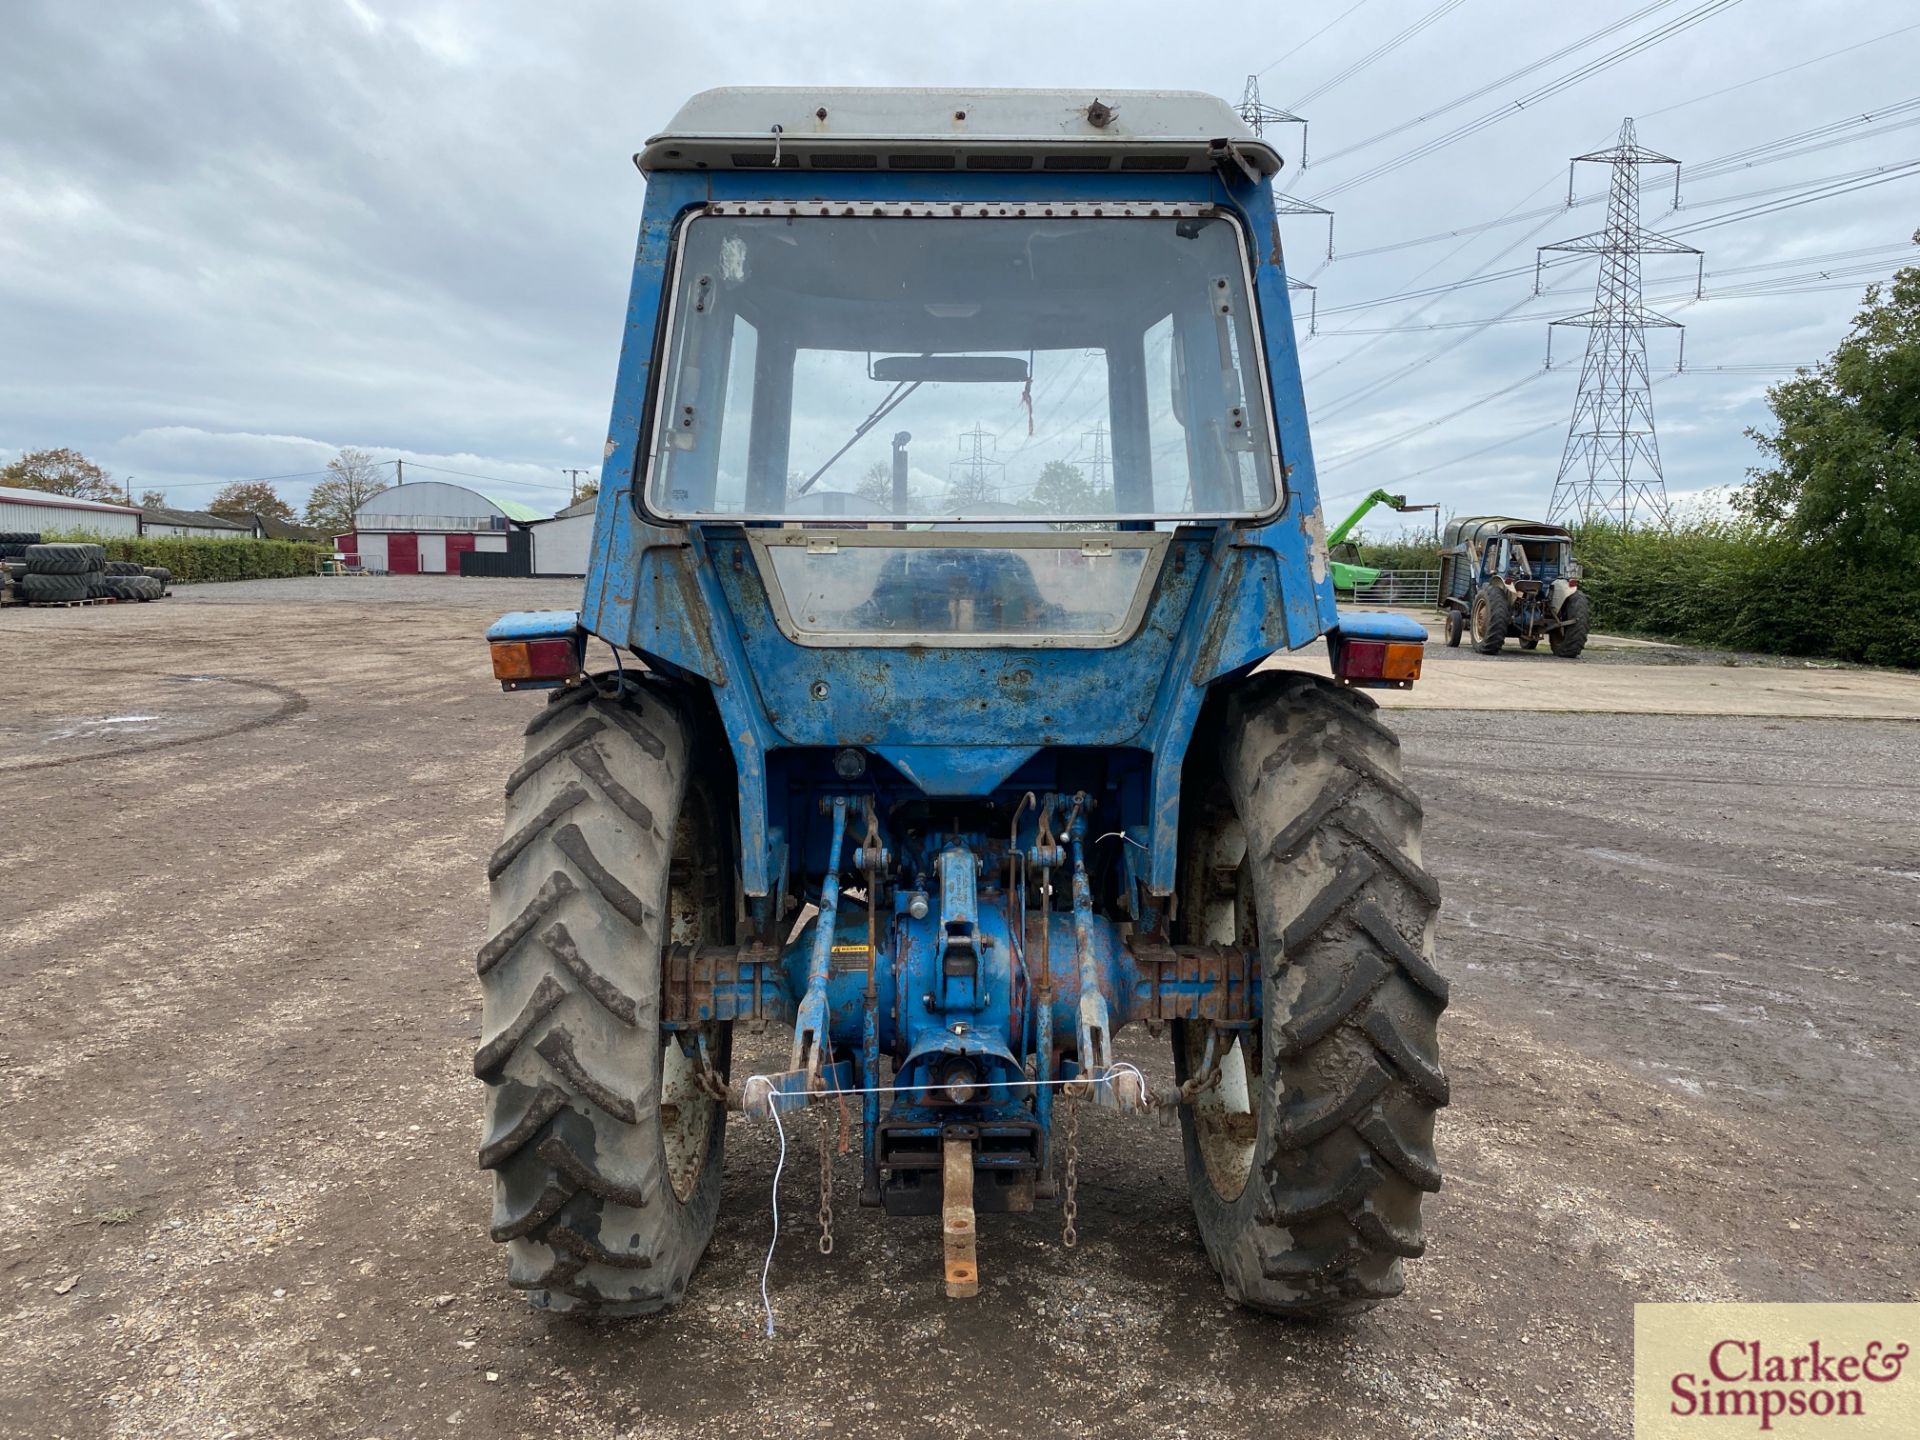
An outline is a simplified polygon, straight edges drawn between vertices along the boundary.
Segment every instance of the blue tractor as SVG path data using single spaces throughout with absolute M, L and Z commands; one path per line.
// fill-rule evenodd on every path
M 1352 1313 L 1400 1292 L 1404 1259 L 1422 1254 L 1421 1198 L 1439 1186 L 1432 1127 L 1449 1094 L 1435 1034 L 1448 989 L 1432 962 L 1438 891 L 1421 862 L 1420 808 L 1366 687 L 1405 687 L 1419 674 L 1423 630 L 1403 617 L 1336 613 L 1275 215 L 1276 153 L 1216 98 L 1185 92 L 726 89 L 695 96 L 636 159 L 647 188 L 582 610 L 508 615 L 488 632 L 495 672 L 507 689 L 549 689 L 506 786 L 506 836 L 491 857 L 491 935 L 479 953 L 493 1238 L 506 1246 L 510 1281 L 541 1307 L 598 1315 L 649 1313 L 680 1299 L 714 1230 L 729 1110 L 795 1127 L 810 1108 L 828 1135 L 858 1135 L 861 1204 L 944 1218 L 948 1293 L 976 1287 L 975 1214 L 1061 1204 L 1071 1239 L 1077 1107 L 1177 1108 L 1197 1228 L 1231 1298 L 1301 1317 Z M 1128 1024 L 1171 1038 L 1172 1083 L 1150 1086 L 1115 1044 Z M 732 1040 L 771 1023 L 793 1031 L 785 1063 L 747 1075 Z M 1325 639 L 1331 675 L 1266 663 Z

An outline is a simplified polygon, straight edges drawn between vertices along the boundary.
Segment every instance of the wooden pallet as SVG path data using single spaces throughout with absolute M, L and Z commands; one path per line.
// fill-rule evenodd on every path
M 86 599 L 62 601 L 29 601 L 23 602 L 31 608 L 76 608 L 107 604 L 118 603 L 115 599 L 108 597 L 91 597 Z

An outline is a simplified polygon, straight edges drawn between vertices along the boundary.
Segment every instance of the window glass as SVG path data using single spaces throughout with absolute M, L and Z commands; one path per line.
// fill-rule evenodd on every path
M 925 532 L 900 532 L 871 544 L 847 545 L 828 538 L 780 537 L 766 547 L 770 580 L 792 629 L 802 636 L 974 641 L 1052 636 L 1091 641 L 1123 639 L 1131 611 L 1153 576 L 1149 562 L 1157 549 L 1074 539 L 1055 545 L 930 545 Z
M 673 296 L 673 328 L 659 399 L 649 497 L 660 514 L 775 518 L 823 516 L 1064 523 L 1255 514 L 1273 508 L 1277 489 L 1237 230 L 1225 218 L 701 217 L 683 230 Z

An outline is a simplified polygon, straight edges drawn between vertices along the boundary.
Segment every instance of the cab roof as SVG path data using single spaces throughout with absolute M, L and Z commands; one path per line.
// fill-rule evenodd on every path
M 1276 174 L 1283 164 L 1277 152 L 1249 128 L 1226 101 L 1199 91 L 1020 89 L 722 87 L 694 95 L 635 159 L 641 170 L 767 169 L 934 171 L 1205 172 L 1233 151 L 1263 175 Z
M 1542 538 L 1571 539 L 1571 533 L 1567 528 L 1552 523 L 1504 516 L 1457 517 L 1447 525 L 1444 534 L 1444 547 L 1465 543 L 1477 543 L 1501 534 L 1530 539 Z

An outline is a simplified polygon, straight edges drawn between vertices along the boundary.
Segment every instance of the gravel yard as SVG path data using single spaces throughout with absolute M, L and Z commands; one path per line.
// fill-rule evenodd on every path
M 532 1311 L 506 1289 L 475 1156 L 483 1095 L 469 1068 L 480 1016 L 472 959 L 486 923 L 486 856 L 500 837 L 500 790 L 538 696 L 501 696 L 489 675 L 480 632 L 501 610 L 575 605 L 579 583 L 419 578 L 186 586 L 164 604 L 0 613 L 0 788 L 7 812 L 0 903 L 0 1132 L 12 1160 L 0 1207 L 0 1433 L 48 1437 L 966 1435 L 1625 1436 L 1636 1299 L 1920 1300 L 1920 825 L 1920 679 L 1877 672 L 1750 665 L 1596 641 L 1592 662 L 1430 651 L 1429 677 L 1390 715 L 1427 813 L 1426 860 L 1445 890 L 1439 961 L 1455 988 L 1441 1031 L 1454 1102 L 1439 1118 L 1446 1187 L 1428 1207 L 1429 1248 L 1400 1300 L 1351 1322 L 1305 1328 L 1234 1310 L 1222 1298 L 1189 1216 L 1176 1130 L 1097 1112 L 1082 1122 L 1081 1246 L 1061 1249 L 1057 1211 L 982 1218 L 980 1297 L 942 1298 L 937 1224 L 858 1210 L 845 1164 L 835 1254 L 814 1251 L 812 1137 L 781 1188 L 788 1220 L 770 1276 L 779 1337 L 762 1339 L 759 1285 L 776 1148 L 772 1130 L 733 1118 L 720 1228 L 684 1305 L 664 1318 L 590 1327 Z M 1132 1033 L 1129 1055 L 1166 1079 L 1164 1047 Z M 784 1054 L 784 1037 L 766 1034 L 735 1063 Z

